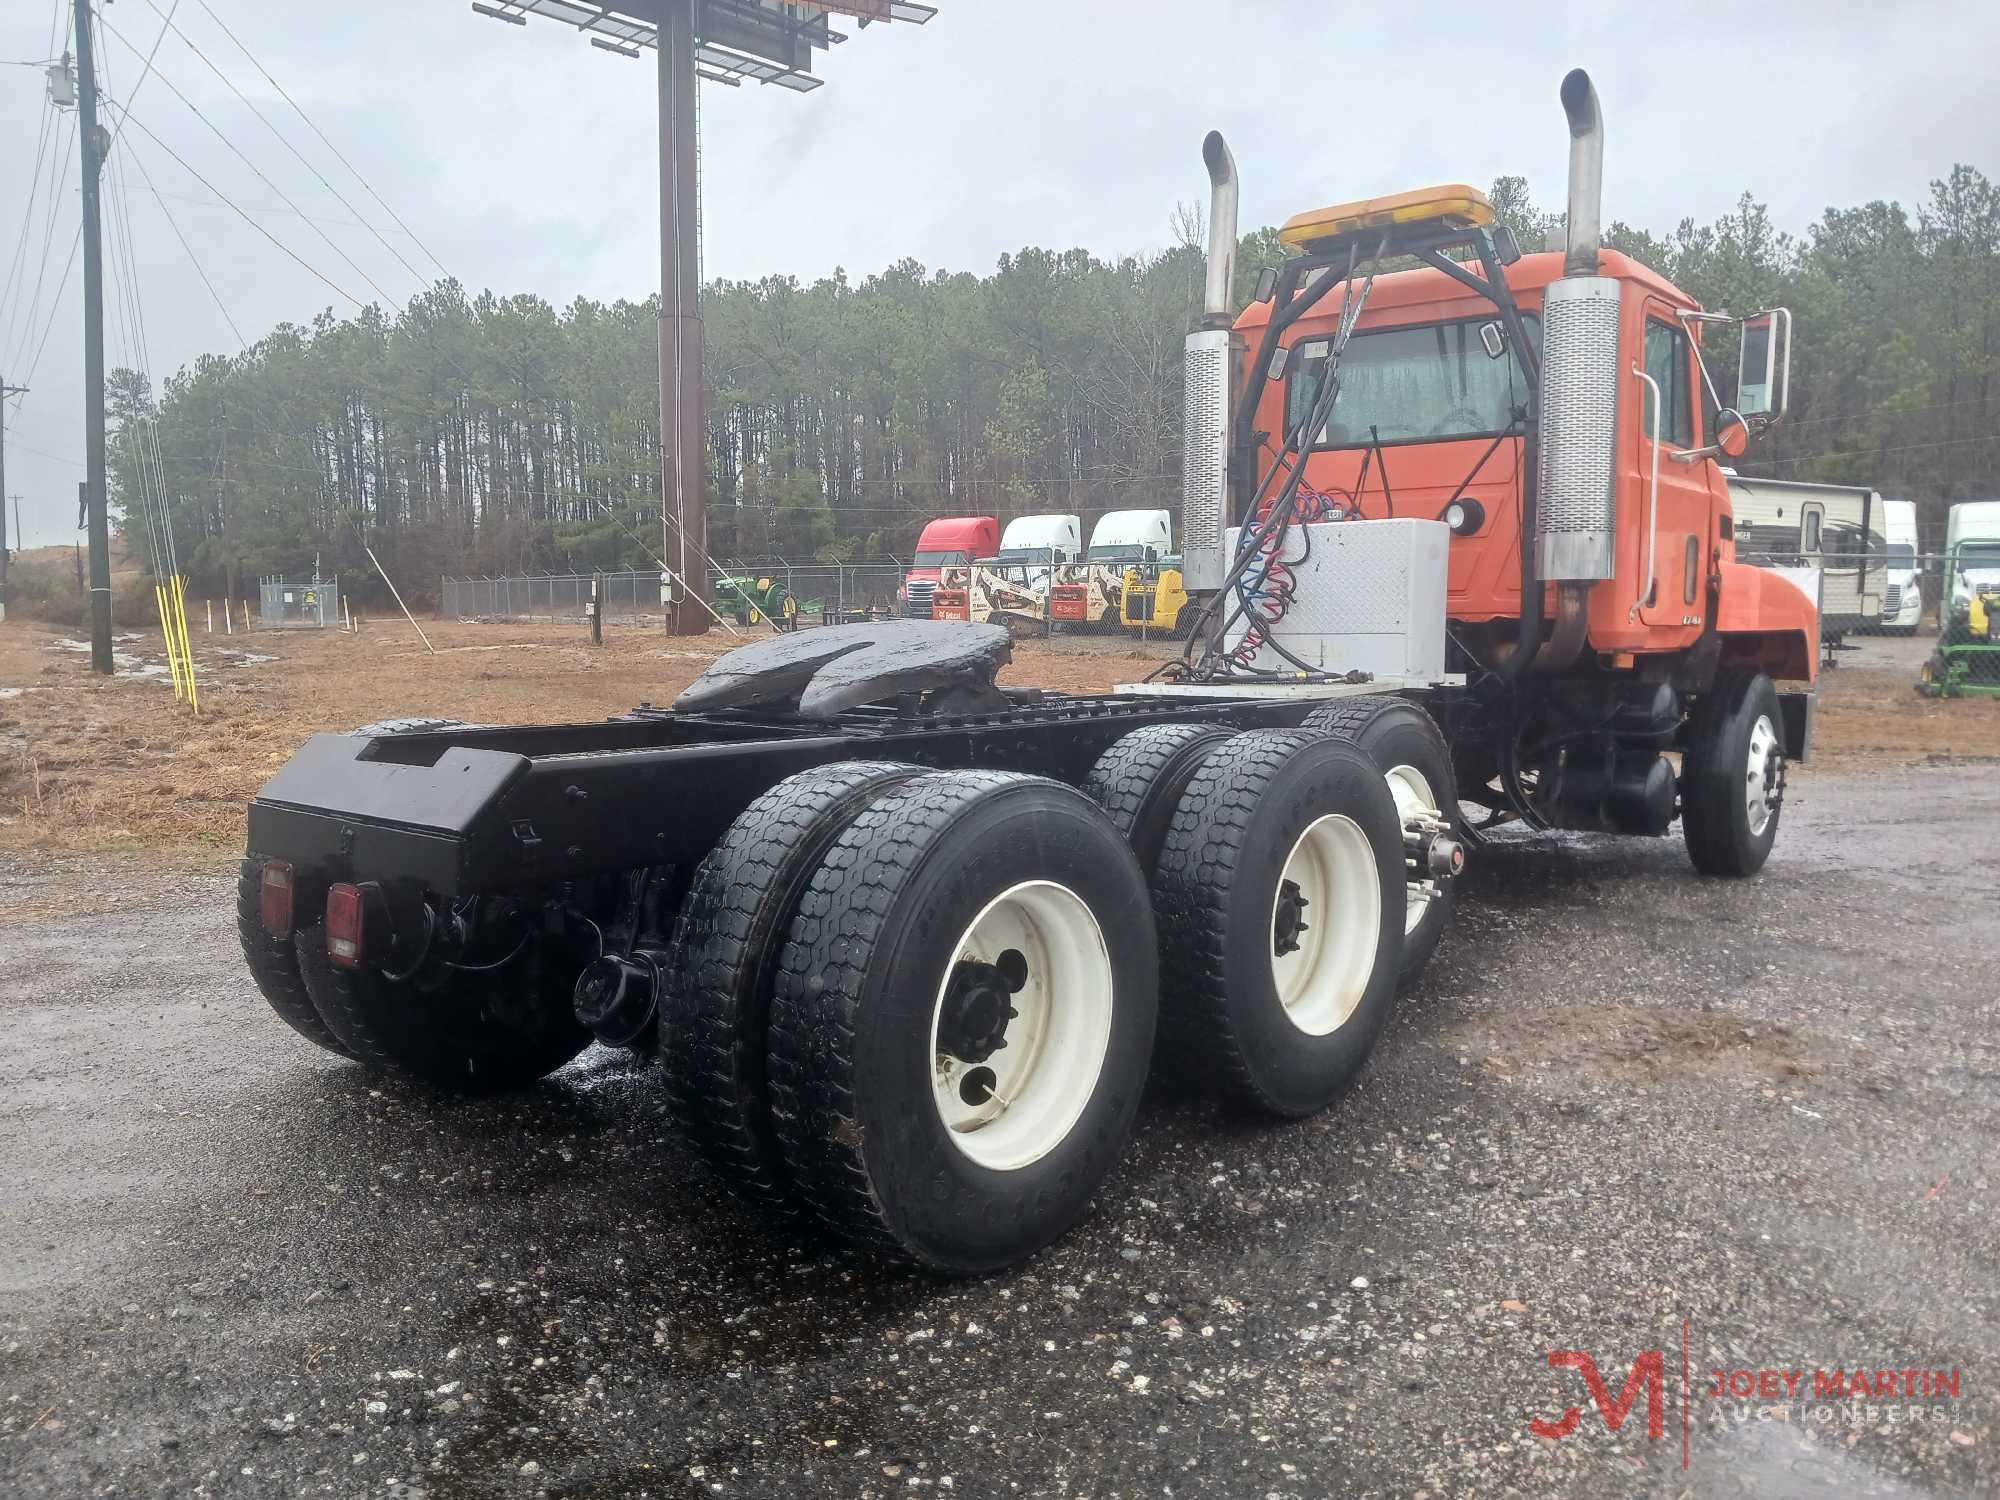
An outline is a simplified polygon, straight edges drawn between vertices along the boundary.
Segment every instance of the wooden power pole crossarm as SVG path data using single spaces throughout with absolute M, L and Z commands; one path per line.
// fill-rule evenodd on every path
M 73 8 L 76 41 L 81 187 L 85 356 L 86 488 L 92 671 L 105 675 L 112 674 L 111 599 L 106 473 L 104 334 L 99 184 L 109 137 L 97 120 L 97 94 L 90 0 L 79 0 Z

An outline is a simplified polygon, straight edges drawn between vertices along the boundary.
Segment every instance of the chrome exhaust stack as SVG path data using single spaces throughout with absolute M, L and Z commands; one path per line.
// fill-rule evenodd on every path
M 1567 201 L 1567 236 L 1564 276 L 1596 276 L 1601 245 L 1603 131 L 1601 115 L 1593 84 L 1584 69 L 1574 69 L 1564 78 L 1559 93 L 1568 121 L 1570 136 Z
M 1219 131 L 1210 131 L 1204 139 L 1202 153 L 1212 186 L 1207 230 L 1206 273 L 1203 314 L 1206 325 L 1220 320 L 1225 327 L 1230 319 L 1238 228 L 1238 178 L 1232 154 Z
M 1601 239 L 1603 132 L 1601 114 L 1592 81 L 1580 68 L 1566 75 L 1560 92 L 1570 131 L 1567 246 L 1563 276 L 1546 287 L 1543 304 L 1543 356 L 1535 546 L 1540 578 L 1553 584 L 1588 583 L 1611 577 L 1615 570 L 1615 502 L 1614 467 L 1619 396 L 1619 282 L 1597 274 Z M 1550 640 L 1535 665 L 1559 670 L 1583 642 L 1581 598 L 1569 600 L 1569 628 Z
M 1238 219 L 1238 179 L 1232 155 L 1219 131 L 1210 131 L 1201 148 L 1211 185 L 1203 308 L 1200 324 L 1187 337 L 1185 349 L 1183 438 L 1182 565 L 1184 586 L 1192 592 L 1220 589 L 1228 571 L 1223 538 L 1230 521 L 1229 486 L 1229 432 L 1232 403 L 1232 372 L 1236 362 L 1231 331 L 1234 274 Z

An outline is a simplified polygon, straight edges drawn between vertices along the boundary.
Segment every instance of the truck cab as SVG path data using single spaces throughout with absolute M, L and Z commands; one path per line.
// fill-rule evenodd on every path
M 1969 613 L 1976 591 L 2000 589 L 2000 500 L 1962 502 L 1950 508 L 1947 521 L 1946 556 L 1947 579 L 1940 614 L 1946 624 Z
M 1883 502 L 1886 569 L 1886 578 L 1882 614 L 1882 629 L 1891 635 L 1914 636 L 1919 629 L 1923 611 L 1922 575 L 1918 559 L 1920 549 L 1915 502 L 1901 499 L 1887 499 Z
M 998 549 L 999 523 L 994 516 L 937 518 L 925 524 L 919 536 L 910 568 L 906 569 L 900 593 L 905 618 L 931 618 L 932 600 L 944 568 L 969 566 L 976 558 L 990 556 Z
M 1165 509 L 1107 511 L 1094 526 L 1084 562 L 1060 569 L 1052 592 L 1051 613 L 1057 620 L 1094 626 L 1120 623 L 1123 588 L 1127 571 L 1139 564 L 1155 564 L 1171 552 L 1171 512 Z
M 1046 514 L 1014 518 L 1002 532 L 997 553 L 943 569 L 932 597 L 932 618 L 984 623 L 995 619 L 1013 629 L 1040 629 L 1047 620 L 1049 592 L 1056 569 L 1082 554 L 1080 521 L 1076 515 Z
M 1563 485 L 1577 495 L 1551 493 L 1567 458 L 1532 432 L 1533 396 L 1522 362 L 1542 363 L 1545 298 L 1565 280 L 1563 253 L 1524 254 L 1503 267 L 1504 283 L 1518 309 L 1518 330 L 1509 330 L 1490 302 L 1446 271 L 1429 266 L 1379 275 L 1341 356 L 1333 414 L 1303 445 L 1304 487 L 1320 513 L 1342 517 L 1443 519 L 1450 529 L 1446 612 L 1457 637 L 1482 665 L 1500 663 L 1521 640 L 1524 541 L 1535 549 L 1542 592 L 1559 597 L 1566 591 L 1548 569 L 1601 575 L 1569 580 L 1582 631 L 1569 660 L 1666 655 L 1688 651 L 1710 631 L 1726 635 L 1725 652 L 1790 678 L 1812 678 L 1811 604 L 1780 587 L 1769 592 L 1786 610 L 1775 631 L 1742 629 L 1774 583 L 1737 562 L 1730 491 L 1713 447 L 1717 411 L 1699 355 L 1704 309 L 1659 274 L 1618 251 L 1597 251 L 1591 312 L 1612 344 L 1602 379 L 1589 392 L 1604 440 L 1595 458 L 1609 483 Z M 1240 371 L 1257 433 L 1279 435 L 1307 419 L 1341 318 L 1336 298 L 1336 306 L 1302 316 L 1282 333 L 1262 368 Z M 1257 302 L 1235 324 L 1247 350 L 1257 347 L 1272 318 L 1273 302 Z M 1524 466 L 1540 465 L 1543 512 L 1532 523 L 1524 513 Z M 1300 214 L 1285 227 L 1288 245 L 1311 246 L 1320 218 Z M 1430 190 L 1424 196 L 1477 205 L 1481 195 L 1462 187 Z M 1253 458 L 1256 483 L 1270 478 L 1270 463 Z

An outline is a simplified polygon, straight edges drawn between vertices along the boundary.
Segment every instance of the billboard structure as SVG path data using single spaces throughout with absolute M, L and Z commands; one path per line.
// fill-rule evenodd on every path
M 662 245 L 660 343 L 662 468 L 663 600 L 669 627 L 676 634 L 703 634 L 713 617 L 708 590 L 703 413 L 696 90 L 701 79 L 736 88 L 748 82 L 807 93 L 825 82 L 813 72 L 815 56 L 849 40 L 830 23 L 835 14 L 854 20 L 859 30 L 879 22 L 927 23 L 936 8 L 911 0 L 631 0 L 602 4 L 576 0 L 472 0 L 475 13 L 522 27 L 534 16 L 583 32 L 594 48 L 637 60 L 650 47 L 658 56 Z

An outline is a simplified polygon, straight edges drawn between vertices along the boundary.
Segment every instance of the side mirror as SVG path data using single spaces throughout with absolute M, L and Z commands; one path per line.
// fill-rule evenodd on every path
M 1275 268 L 1267 267 L 1260 270 L 1255 285 L 1252 301 L 1258 303 L 1270 301 L 1275 293 L 1277 274 Z
M 1505 356 L 1506 350 L 1505 334 L 1498 321 L 1490 321 L 1479 325 L 1478 336 L 1489 359 L 1497 360 Z
M 1750 438 L 1749 427 L 1741 413 L 1732 408 L 1722 408 L 1716 412 L 1712 422 L 1714 447 L 1721 455 L 1733 460 L 1741 458 L 1748 449 Z
M 1779 308 L 1754 313 L 1743 319 L 1735 410 L 1744 417 L 1760 416 L 1774 422 L 1783 416 L 1788 406 L 1792 324 L 1789 309 Z

